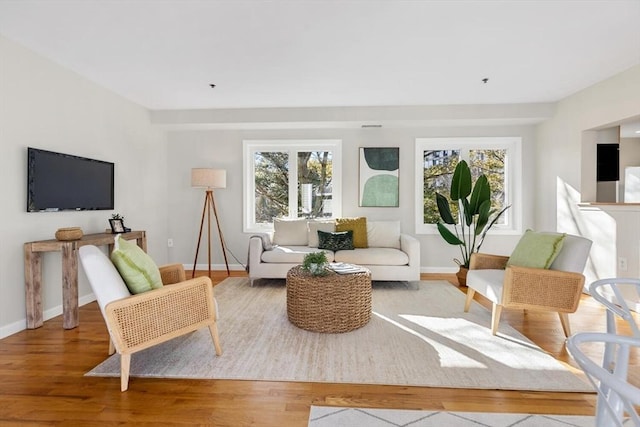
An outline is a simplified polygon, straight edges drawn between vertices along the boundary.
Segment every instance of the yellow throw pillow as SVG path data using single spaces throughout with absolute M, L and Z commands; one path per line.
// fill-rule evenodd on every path
M 157 266 L 150 256 L 143 251 L 137 244 L 125 240 L 118 234 L 115 240 L 115 247 L 110 257 L 131 293 L 136 294 L 163 287 L 161 275 Z
M 338 232 L 353 230 L 353 240 L 354 248 L 368 248 L 366 217 L 358 217 L 356 218 L 336 218 L 336 224 L 335 231 Z

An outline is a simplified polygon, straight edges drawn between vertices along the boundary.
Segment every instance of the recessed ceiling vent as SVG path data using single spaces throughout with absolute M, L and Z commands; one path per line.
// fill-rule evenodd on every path
M 380 124 L 364 124 L 360 127 L 365 128 L 382 128 L 382 125 Z

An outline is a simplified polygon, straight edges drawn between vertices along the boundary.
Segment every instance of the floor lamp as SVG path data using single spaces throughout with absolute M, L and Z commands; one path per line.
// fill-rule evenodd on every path
M 213 209 L 221 244 L 222 252 L 225 262 L 228 276 L 231 276 L 227 259 L 225 243 L 221 229 L 213 192 L 213 188 L 226 188 L 226 170 L 220 169 L 198 168 L 193 168 L 191 175 L 191 186 L 195 188 L 206 188 L 205 197 L 194 263 L 192 274 L 192 278 L 195 277 L 195 271 L 206 215 L 207 221 L 208 262 L 208 276 L 211 277 L 211 212 Z

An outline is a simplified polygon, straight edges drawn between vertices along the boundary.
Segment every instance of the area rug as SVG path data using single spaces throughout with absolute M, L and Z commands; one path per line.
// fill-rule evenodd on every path
M 490 334 L 490 312 L 475 302 L 468 314 L 463 312 L 464 294 L 457 288 L 443 281 L 374 283 L 372 320 L 363 327 L 351 332 L 339 334 L 314 333 L 297 328 L 288 321 L 286 310 L 286 289 L 283 281 L 262 281 L 250 286 L 247 278 L 229 278 L 213 288 L 220 310 L 219 329 L 223 355 L 216 358 L 208 329 L 204 329 L 134 354 L 131 363 L 131 377 L 147 377 L 321 382 L 489 389 L 563 391 L 585 392 L 593 390 L 589 384 L 504 322 L 500 326 L 498 337 Z M 119 376 L 119 357 L 116 353 L 87 374 L 94 376 Z
M 452 427 L 472 426 L 481 427 L 506 427 L 510 426 L 527 427 L 594 427 L 596 417 L 588 416 L 492 413 L 454 412 L 385 409 L 327 407 L 311 406 L 308 427 L 397 427 L 401 426 L 412 427 L 439 427 L 443 426 Z

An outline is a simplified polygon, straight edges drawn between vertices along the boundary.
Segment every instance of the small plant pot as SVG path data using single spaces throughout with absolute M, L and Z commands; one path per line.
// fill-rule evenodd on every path
M 310 274 L 314 276 L 318 276 L 325 275 L 326 273 L 326 264 L 322 264 L 312 263 L 309 266 L 308 270 Z
M 458 271 L 456 274 L 459 286 L 466 286 L 466 281 L 468 270 L 468 268 L 461 266 L 460 266 Z

